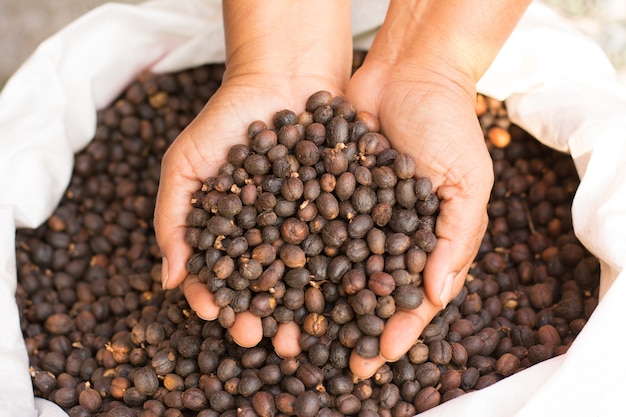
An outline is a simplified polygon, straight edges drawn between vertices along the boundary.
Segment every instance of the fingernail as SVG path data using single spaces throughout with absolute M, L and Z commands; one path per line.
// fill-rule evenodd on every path
M 162 259 L 161 274 L 162 285 L 162 289 L 165 290 L 167 289 L 166 285 L 169 277 L 168 270 L 168 263 L 167 258 L 163 257 Z
M 453 285 L 456 274 L 457 273 L 453 272 L 449 274 L 445 277 L 444 284 L 440 293 L 440 301 L 443 309 L 445 308 L 450 300 Z

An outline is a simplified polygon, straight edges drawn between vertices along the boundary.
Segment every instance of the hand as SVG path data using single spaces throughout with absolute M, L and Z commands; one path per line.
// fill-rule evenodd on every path
M 220 166 L 225 162 L 228 149 L 236 143 L 248 143 L 247 126 L 253 120 L 272 120 L 271 116 L 278 110 L 289 109 L 303 111 L 306 98 L 315 91 L 323 89 L 337 93 L 337 88 L 322 80 L 314 79 L 298 79 L 297 87 L 291 88 L 282 77 L 274 79 L 268 76 L 246 75 L 227 79 L 192 123 L 184 130 L 167 151 L 163 159 L 161 177 L 155 212 L 155 222 L 156 238 L 163 255 L 163 288 L 173 288 L 181 284 L 191 308 L 203 319 L 214 320 L 220 311 L 206 285 L 195 275 L 186 273 L 186 263 L 193 251 L 185 242 L 186 217 L 191 208 L 190 203 L 191 195 L 200 188 L 203 180 L 217 174 Z M 248 312 L 237 314 L 236 322 L 228 331 L 238 344 L 248 347 L 256 345 L 262 338 L 261 319 Z M 299 328 L 294 322 L 280 326 L 274 341 L 277 354 L 286 357 L 296 356 L 300 350 L 298 344 Z
M 190 196 L 201 187 L 201 181 L 217 174 L 220 165 L 225 162 L 228 149 L 235 144 L 248 142 L 247 131 L 249 123 L 255 120 L 270 121 L 275 112 L 288 108 L 296 112 L 304 110 L 306 99 L 314 92 L 324 89 L 336 95 L 345 88 L 349 78 L 351 65 L 350 53 L 352 49 L 350 26 L 350 1 L 322 0 L 314 2 L 294 2 L 290 0 L 276 0 L 261 7 L 246 0 L 233 0 L 223 3 L 224 28 L 226 45 L 226 70 L 223 83 L 198 116 L 176 140 L 164 156 L 155 212 L 155 228 L 157 241 L 163 255 L 162 280 L 164 288 L 173 288 L 181 284 L 190 306 L 199 316 L 208 320 L 215 319 L 219 311 L 208 288 L 194 275 L 187 275 L 185 265 L 193 250 L 185 244 L 186 216 L 190 209 Z M 242 346 L 255 346 L 262 338 L 261 319 L 248 312 L 239 313 L 229 332 L 235 341 Z M 294 323 L 282 324 L 273 340 L 276 352 L 283 357 L 293 357 L 299 353 L 299 327 Z
M 421 306 L 414 310 L 398 312 L 387 321 L 380 343 L 381 356 L 365 360 L 353 351 L 350 362 L 351 372 L 360 377 L 371 376 L 385 361 L 397 361 L 415 343 L 426 325 L 462 289 L 467 271 L 476 254 L 488 221 L 486 209 L 493 181 L 492 164 L 475 111 L 475 84 L 461 77 L 454 79 L 436 69 L 414 67 L 401 69 L 392 67 L 387 63 L 368 57 L 363 65 L 355 74 L 348 87 L 347 98 L 357 109 L 368 111 L 378 116 L 384 134 L 390 141 L 394 149 L 410 154 L 416 161 L 416 176 L 430 178 L 441 202 L 436 227 L 437 245 L 429 255 L 423 275 L 426 297 Z

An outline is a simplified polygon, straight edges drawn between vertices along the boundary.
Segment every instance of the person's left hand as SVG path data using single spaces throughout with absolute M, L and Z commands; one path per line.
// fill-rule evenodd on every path
M 416 342 L 424 328 L 445 305 L 453 299 L 463 286 L 467 272 L 477 252 L 488 221 L 486 209 L 493 181 L 493 167 L 475 111 L 475 86 L 473 82 L 459 82 L 463 77 L 455 78 L 441 70 L 440 66 L 417 68 L 393 68 L 388 63 L 368 57 L 363 65 L 355 74 L 348 87 L 347 98 L 357 109 L 371 112 L 379 118 L 382 132 L 389 140 L 395 150 L 410 154 L 416 161 L 416 176 L 430 178 L 441 202 L 435 232 L 438 239 L 435 249 L 429 254 L 423 275 L 426 298 L 416 310 L 398 312 L 388 319 L 380 341 L 380 356 L 370 359 L 365 359 L 353 351 L 350 362 L 351 372 L 360 377 L 370 376 L 387 361 L 397 361 Z

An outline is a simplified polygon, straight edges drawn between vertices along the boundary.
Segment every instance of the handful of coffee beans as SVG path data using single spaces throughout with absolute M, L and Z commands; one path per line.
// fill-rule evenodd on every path
M 358 351 L 364 357 L 378 356 L 378 337 L 384 328 L 384 321 L 398 309 L 416 309 L 422 302 L 421 276 L 427 257 L 436 245 L 435 226 L 439 203 L 429 178 L 415 178 L 416 165 L 411 156 L 393 149 L 386 137 L 379 132 L 380 122 L 370 113 L 357 111 L 349 102 L 324 90 L 309 96 L 303 114 L 283 109 L 274 114 L 271 128 L 264 121 L 253 121 L 248 128 L 249 143 L 232 146 L 217 176 L 208 178 L 192 199 L 192 208 L 188 215 L 186 240 L 195 250 L 186 268 L 206 283 L 220 309 L 218 319 L 224 328 L 230 328 L 237 312 L 249 311 L 263 319 L 265 336 L 272 336 L 278 322 L 296 321 L 308 335 L 320 337 L 331 331 L 338 332 L 343 344 Z

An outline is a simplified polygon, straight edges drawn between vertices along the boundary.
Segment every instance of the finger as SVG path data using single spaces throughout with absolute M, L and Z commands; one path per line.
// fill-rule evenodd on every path
M 397 312 L 388 319 L 380 339 L 380 348 L 381 356 L 386 360 L 392 362 L 396 361 L 402 357 L 416 342 L 426 326 L 440 310 L 440 307 L 431 303 L 425 299 L 420 306 L 413 310 L 402 310 Z
M 443 185 L 438 192 L 442 200 L 436 226 L 437 243 L 434 250 L 430 253 L 423 273 L 425 294 L 429 301 L 442 308 L 453 298 L 460 289 L 471 264 L 477 253 L 488 222 L 486 198 L 464 198 L 462 194 L 449 196 L 445 194 L 452 192 Z M 479 188 L 472 188 L 476 193 L 480 195 Z
M 263 336 L 262 323 L 261 318 L 248 311 L 243 311 L 245 312 L 237 313 L 234 324 L 228 330 L 233 339 L 239 346 L 246 347 L 252 347 L 257 345 L 261 340 Z
M 163 160 L 159 189 L 156 198 L 154 225 L 156 239 L 162 255 L 162 284 L 164 289 L 176 287 L 182 283 L 187 273 L 186 268 L 186 263 L 192 253 L 192 248 L 185 243 L 186 223 L 186 217 L 191 207 L 191 194 L 200 188 L 201 184 L 199 180 L 191 180 L 181 174 L 176 165 L 172 162 L 175 158 L 166 154 Z
M 367 379 L 374 375 L 379 368 L 386 362 L 385 359 L 380 356 L 377 356 L 373 358 L 364 358 L 357 353 L 356 350 L 352 350 L 349 361 L 349 367 L 352 373 L 357 377 L 363 379 Z
M 209 290 L 205 283 L 200 282 L 197 275 L 189 275 L 183 282 L 182 288 L 185 296 L 192 310 L 194 310 L 199 317 L 205 320 L 213 320 L 217 318 L 219 313 L 220 308 L 215 304 L 213 295 Z
M 272 343 L 277 354 L 282 358 L 291 358 L 295 357 L 301 353 L 301 349 L 299 343 L 301 333 L 298 324 L 294 322 L 286 322 L 278 324 L 278 328 L 276 333 L 272 339 Z

